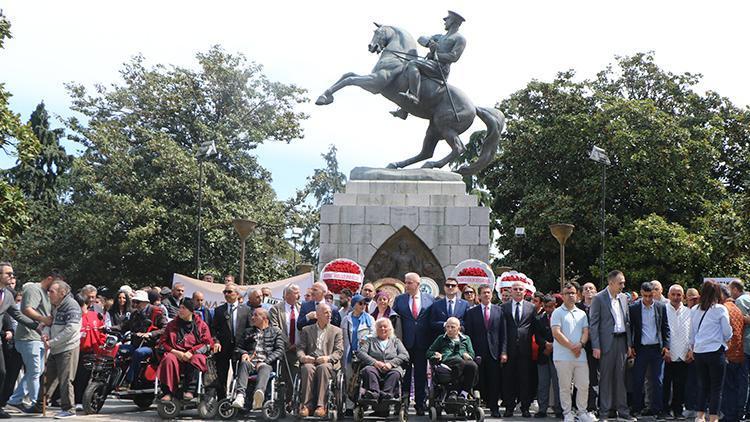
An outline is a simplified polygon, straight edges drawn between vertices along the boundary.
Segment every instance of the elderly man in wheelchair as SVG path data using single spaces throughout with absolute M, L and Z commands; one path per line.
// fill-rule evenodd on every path
M 442 384 L 440 375 L 450 373 L 450 386 L 454 388 L 448 392 L 448 400 L 456 401 L 459 397 L 465 400 L 473 397 L 472 392 L 478 373 L 478 366 L 474 360 L 475 355 L 470 338 L 460 332 L 460 321 L 454 317 L 450 317 L 444 324 L 445 333 L 437 337 L 427 352 L 427 357 L 434 366 L 438 382 Z
M 300 331 L 297 346 L 297 356 L 300 363 L 300 398 L 298 416 L 302 418 L 310 416 L 311 410 L 314 409 L 314 416 L 321 418 L 326 416 L 329 410 L 341 411 L 340 406 L 341 398 L 337 397 L 335 401 L 327 400 L 329 394 L 343 395 L 343 386 L 343 374 L 341 374 L 341 360 L 343 356 L 343 335 L 341 329 L 331 324 L 332 312 L 331 307 L 325 303 L 321 303 L 316 306 L 316 323 L 305 327 Z M 338 409 L 328 409 L 326 405 L 332 402 L 338 403 Z M 337 380 L 335 385 L 331 386 L 331 380 L 335 376 Z M 332 387 L 333 391 L 328 390 Z
M 245 330 L 242 343 L 238 344 L 235 353 L 239 358 L 239 366 L 237 380 L 236 396 L 232 404 L 233 408 L 243 409 L 245 405 L 245 394 L 250 376 L 256 375 L 255 388 L 253 395 L 253 409 L 261 409 L 266 395 L 266 390 L 275 362 L 283 356 L 287 347 L 280 329 L 269 324 L 268 311 L 260 306 L 254 310 L 251 317 L 252 326 Z

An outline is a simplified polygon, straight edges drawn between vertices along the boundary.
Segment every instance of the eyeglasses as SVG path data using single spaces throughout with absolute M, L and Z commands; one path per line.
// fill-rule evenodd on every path
M 448 288 L 456 288 L 457 286 L 457 284 L 445 284 L 445 287 Z
M 513 291 L 523 291 L 526 289 L 524 288 L 512 288 Z
M 364 291 L 362 292 L 371 292 L 374 290 L 367 288 L 362 290 Z
M 234 292 L 233 290 L 225 290 L 224 289 L 223 294 L 227 295 L 225 294 L 230 294 Z

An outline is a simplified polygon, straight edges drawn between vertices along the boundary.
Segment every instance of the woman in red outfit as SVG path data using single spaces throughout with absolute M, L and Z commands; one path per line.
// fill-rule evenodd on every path
M 171 401 L 173 396 L 179 388 L 180 379 L 184 377 L 189 383 L 183 394 L 183 399 L 188 400 L 193 398 L 197 371 L 203 372 L 207 371 L 206 356 L 213 342 L 209 329 L 206 323 L 194 315 L 194 304 L 191 298 L 185 298 L 178 311 L 178 317 L 167 324 L 165 331 L 160 340 L 160 346 L 164 354 L 158 367 L 157 374 L 165 394 L 161 401 Z

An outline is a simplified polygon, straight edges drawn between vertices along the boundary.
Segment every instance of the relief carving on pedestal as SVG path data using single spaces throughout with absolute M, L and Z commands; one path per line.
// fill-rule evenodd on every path
M 441 286 L 445 279 L 441 265 L 430 250 L 419 237 L 415 235 L 413 231 L 404 226 L 396 232 L 382 244 L 368 264 L 365 270 L 365 280 L 372 281 L 390 277 L 403 280 L 406 272 L 415 272 L 424 277 L 430 277 Z

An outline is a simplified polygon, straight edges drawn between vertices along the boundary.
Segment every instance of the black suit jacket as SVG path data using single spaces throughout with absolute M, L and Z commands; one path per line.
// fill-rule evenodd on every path
M 536 313 L 534 305 L 526 300 L 522 301 L 522 317 L 517 325 L 514 316 L 515 301 L 511 300 L 501 306 L 505 320 L 506 342 L 506 352 L 509 357 L 516 356 L 522 356 L 531 359 L 531 343 L 534 332 Z
M 550 354 L 549 356 L 544 354 L 545 343 L 553 343 L 553 337 L 549 318 L 546 312 L 542 312 L 536 316 L 534 329 L 535 335 L 535 341 L 539 347 L 537 363 L 542 365 L 551 363 L 552 355 Z
M 501 307 L 497 305 L 490 305 L 490 317 L 489 330 L 485 325 L 483 310 L 483 305 L 480 304 L 469 309 L 464 316 L 464 326 L 466 335 L 470 337 L 475 353 L 485 359 L 489 358 L 484 353 L 488 351 L 490 357 L 494 360 L 499 360 L 502 353 L 505 342 L 505 323 Z
M 235 302 L 235 305 L 239 305 L 236 311 L 237 313 L 236 329 L 233 337 L 230 323 L 231 325 L 231 320 L 228 314 L 228 305 L 225 303 L 216 308 L 210 328 L 213 338 L 220 343 L 222 348 L 222 352 L 231 353 L 236 345 L 242 341 L 243 335 L 247 327 L 251 326 L 250 319 L 250 308 L 246 305 Z
M 653 305 L 656 321 L 656 326 L 657 338 L 660 342 L 661 348 L 669 348 L 670 334 L 666 309 L 663 303 L 654 301 Z M 631 336 L 633 347 L 637 348 L 641 347 L 642 325 L 643 320 L 642 315 L 643 304 L 641 300 L 629 306 L 629 310 L 631 322 L 630 326 Z

